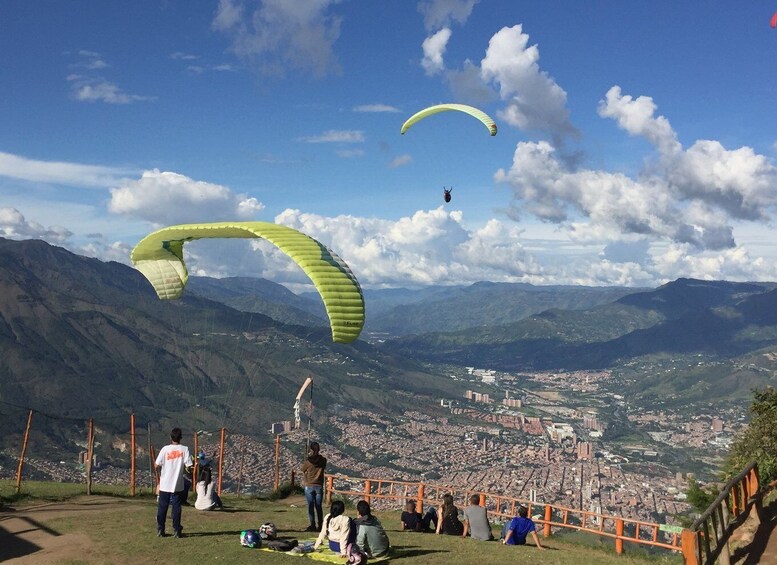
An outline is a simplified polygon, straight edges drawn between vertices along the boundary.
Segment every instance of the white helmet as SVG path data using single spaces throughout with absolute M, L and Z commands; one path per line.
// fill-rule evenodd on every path
M 272 540 L 276 538 L 277 532 L 276 526 L 270 522 L 266 522 L 260 526 L 259 530 L 259 534 L 262 539 L 267 539 Z

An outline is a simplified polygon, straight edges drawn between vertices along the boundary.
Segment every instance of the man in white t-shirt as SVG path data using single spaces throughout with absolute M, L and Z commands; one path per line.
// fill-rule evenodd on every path
M 181 514 L 181 507 L 184 491 L 183 473 L 185 469 L 190 469 L 194 463 L 187 447 L 179 444 L 182 438 L 182 432 L 180 428 L 174 428 L 171 432 L 171 444 L 167 445 L 160 450 L 155 463 L 159 470 L 157 526 L 157 534 L 160 538 L 165 536 L 165 528 L 168 506 L 172 505 L 172 516 L 174 537 L 178 538 L 182 537 Z

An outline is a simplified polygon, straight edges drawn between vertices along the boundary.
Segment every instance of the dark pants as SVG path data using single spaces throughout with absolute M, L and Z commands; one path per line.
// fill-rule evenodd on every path
M 438 517 L 437 510 L 433 505 L 427 511 L 425 515 L 423 516 L 421 524 L 424 531 L 430 529 L 436 529 Z
M 323 486 L 319 485 L 315 485 L 313 486 L 305 486 L 304 490 L 307 503 L 308 503 L 308 513 L 310 526 L 316 526 L 315 518 L 317 514 L 318 524 L 317 529 L 321 530 L 323 518 L 323 509 L 322 505 L 323 499 Z
M 160 491 L 158 499 L 157 524 L 157 531 L 165 532 L 165 524 L 168 510 L 168 506 L 172 505 L 172 513 L 173 531 L 177 532 L 181 530 L 181 504 L 184 492 L 182 491 L 173 493 Z

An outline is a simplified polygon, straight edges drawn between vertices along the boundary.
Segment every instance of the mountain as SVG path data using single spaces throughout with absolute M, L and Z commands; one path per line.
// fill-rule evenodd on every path
M 383 348 L 394 353 L 425 361 L 479 366 L 505 370 L 528 369 L 600 369 L 646 355 L 701 353 L 727 359 L 777 344 L 777 291 L 773 283 L 740 283 L 679 279 L 654 290 L 624 296 L 612 303 L 581 311 L 549 310 L 512 324 L 445 333 L 435 333 L 386 341 Z
M 437 395 L 451 386 L 449 380 L 429 374 L 413 362 L 379 351 L 361 340 L 349 345 L 332 343 L 329 329 L 304 327 L 277 322 L 262 314 L 246 313 L 188 293 L 178 301 L 160 301 L 141 274 L 128 266 L 82 257 L 38 240 L 14 241 L 0 238 L 0 414 L 31 406 L 39 412 L 35 425 L 47 427 L 46 437 L 55 451 L 67 443 L 68 429 L 90 417 L 126 428 L 127 415 L 134 411 L 141 421 L 166 426 L 180 422 L 207 429 L 224 426 L 263 435 L 270 422 L 289 418 L 296 391 L 308 375 L 315 376 L 317 408 L 322 417 L 336 403 L 360 405 L 381 411 L 395 410 L 412 401 L 395 390 Z M 23 418 L 0 417 L 0 441 L 17 446 Z

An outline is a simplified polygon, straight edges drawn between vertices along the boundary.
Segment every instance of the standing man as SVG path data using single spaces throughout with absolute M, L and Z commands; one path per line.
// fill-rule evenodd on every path
M 308 504 L 309 526 L 305 531 L 312 532 L 317 532 L 322 528 L 323 514 L 322 502 L 323 498 L 323 491 L 324 475 L 327 462 L 326 458 L 319 454 L 320 447 L 318 442 L 312 442 L 309 447 L 309 454 L 302 467 L 304 479 L 304 489 L 306 500 Z M 316 526 L 316 515 L 318 520 L 318 526 Z
M 182 430 L 176 427 L 171 430 L 171 444 L 167 445 L 160 450 L 155 463 L 160 471 L 158 490 L 157 533 L 159 537 L 165 537 L 165 528 L 168 506 L 172 505 L 173 536 L 177 538 L 183 537 L 181 522 L 181 506 L 184 494 L 184 470 L 190 469 L 194 463 L 187 447 L 179 444 L 182 438 Z

